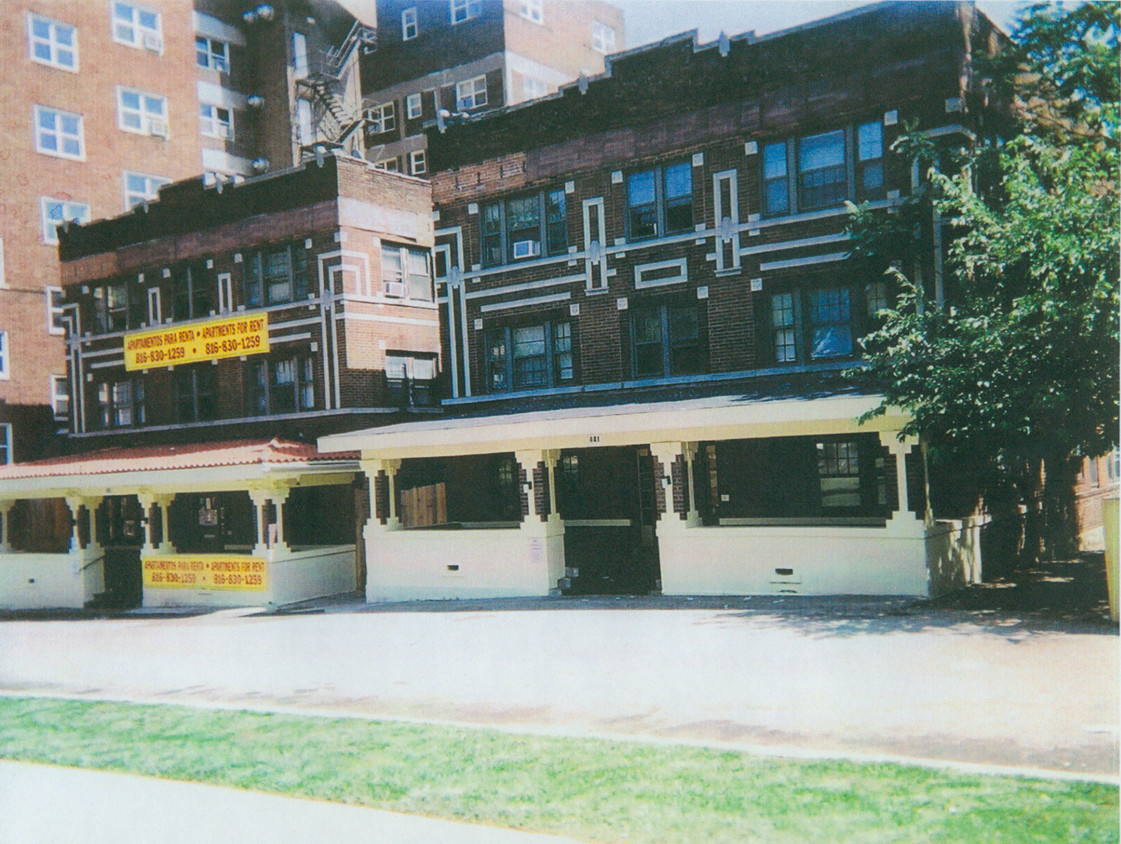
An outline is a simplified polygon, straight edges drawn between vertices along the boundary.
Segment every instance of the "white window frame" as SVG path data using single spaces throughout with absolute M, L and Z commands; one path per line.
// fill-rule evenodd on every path
M 409 152 L 409 166 L 410 174 L 416 176 L 427 174 L 426 152 L 422 149 Z
M 119 0 L 112 0 L 110 5 L 112 38 L 115 42 L 141 49 L 147 49 L 153 52 L 162 53 L 163 46 L 162 35 L 162 17 L 160 12 L 147 7 Z M 144 13 L 155 17 L 155 26 L 146 26 L 139 20 Z M 117 14 L 123 10 L 127 10 L 127 17 Z M 122 34 L 121 28 L 127 28 L 127 34 Z
M 222 273 L 217 276 L 218 284 L 218 309 L 219 313 L 227 313 L 232 312 L 234 308 L 232 278 L 232 273 Z
M 71 72 L 78 72 L 79 62 L 77 27 L 40 15 L 29 12 L 27 17 L 29 54 L 31 61 L 51 67 Z M 45 23 L 49 29 L 46 38 L 35 35 L 34 28 L 36 22 Z M 59 44 L 58 35 L 61 30 L 70 30 L 72 41 L 70 45 Z M 36 54 L 36 45 L 46 45 L 48 57 L 44 58 Z M 59 58 L 62 52 L 72 52 L 72 64 L 67 64 Z
M 49 378 L 50 393 L 53 416 L 56 421 L 64 421 L 68 419 L 69 415 L 69 408 L 71 400 L 68 377 L 64 375 L 51 374 Z M 60 413 L 59 405 L 64 399 L 68 408 L 65 413 Z M 66 389 L 60 390 L 59 385 Z
M 147 135 L 152 134 L 152 121 L 162 121 L 165 130 L 163 137 L 169 136 L 168 110 L 167 96 L 124 86 L 117 86 L 117 102 L 118 128 L 129 133 Z M 140 109 L 134 109 L 125 105 L 124 100 L 124 94 L 134 94 L 140 98 Z M 146 107 L 148 98 L 160 102 L 160 110 L 158 114 L 151 111 Z M 140 124 L 138 128 L 126 124 L 125 115 L 135 115 Z
M 9 331 L 5 330 L 0 330 L 0 380 L 10 380 L 11 371 L 11 365 L 9 339 Z M 10 444 L 10 425 L 9 428 L 9 446 Z
M 456 104 L 457 110 L 468 110 L 482 107 L 488 105 L 488 94 L 485 74 L 456 83 Z M 481 91 L 479 86 L 481 82 Z
M 543 24 L 543 0 L 522 0 L 520 10 L 521 17 L 532 22 L 539 24 Z
M 450 20 L 452 25 L 457 25 L 481 16 L 482 4 L 481 0 L 449 0 Z
M 35 104 L 33 108 L 33 122 L 36 152 L 65 159 L 85 161 L 84 133 L 84 120 L 83 115 L 43 105 Z M 75 118 L 77 122 L 77 133 L 65 132 L 61 125 L 62 118 Z M 69 139 L 76 140 L 79 148 L 78 155 L 63 151 L 63 143 Z M 53 127 L 47 130 L 41 126 L 41 119 L 44 115 L 52 118 Z M 53 137 L 57 148 L 53 150 L 42 145 L 46 137 Z
M 61 222 L 57 223 L 51 221 L 48 215 L 48 208 L 53 205 L 61 206 L 64 221 L 74 221 L 82 223 L 88 223 L 90 219 L 90 205 L 84 203 L 47 196 L 42 196 L 40 202 L 41 235 L 45 244 L 54 245 L 58 243 L 57 229 Z
M 402 40 L 407 41 L 415 39 L 419 33 L 417 7 L 411 7 L 403 10 L 401 14 Z
M 134 207 L 148 201 L 155 201 L 158 197 L 158 187 L 170 183 L 170 179 L 134 171 L 126 171 L 122 173 L 124 195 L 125 211 L 130 210 Z M 139 194 L 131 191 L 129 183 L 130 177 L 143 178 L 145 190 Z
M 3 432 L 0 443 L 0 465 L 6 465 L 13 462 L 12 436 L 12 423 L 2 423 L 0 428 Z M 7 378 L 7 374 L 2 377 Z M 6 335 L 7 331 L 2 333 Z
M 230 141 L 234 140 L 233 110 L 225 106 L 221 106 L 211 103 L 199 103 L 200 133 L 204 136 Z M 227 120 L 223 121 L 218 112 L 226 112 Z
M 229 74 L 230 70 L 229 44 L 225 41 L 196 33 L 196 61 L 199 67 L 206 68 L 221 73 Z M 205 62 L 197 61 L 205 54 Z M 205 48 L 200 45 L 200 41 L 205 43 Z M 216 51 L 215 47 L 221 47 L 220 51 Z
M 162 309 L 161 292 L 159 287 L 150 287 L 147 292 L 148 318 L 148 325 L 153 326 L 161 325 L 162 320 Z
M 616 32 L 614 28 L 599 21 L 593 21 L 592 26 L 592 48 L 597 52 L 604 54 L 608 54 L 614 52 L 616 48 Z
M 53 374 L 49 375 L 49 385 L 51 405 L 55 421 L 64 421 L 68 420 L 71 401 L 71 394 L 69 381 L 66 375 Z M 60 406 L 64 401 L 66 405 L 66 412 L 60 412 Z
M 396 173 L 399 172 L 399 163 L 397 157 L 392 157 L 385 159 L 379 160 L 374 163 L 374 169 L 379 170 Z
M 376 134 L 393 131 L 397 128 L 396 123 L 395 101 L 388 102 L 369 107 L 366 112 L 367 120 L 371 124 L 368 128 L 369 133 Z
M 414 93 L 406 95 L 406 119 L 416 119 L 421 117 L 423 112 L 422 93 Z
M 55 335 L 62 335 L 66 334 L 64 325 L 56 325 L 56 317 L 64 317 L 63 291 L 61 287 L 49 285 L 44 288 L 46 308 L 46 325 L 48 334 Z M 55 301 L 56 296 L 58 301 Z

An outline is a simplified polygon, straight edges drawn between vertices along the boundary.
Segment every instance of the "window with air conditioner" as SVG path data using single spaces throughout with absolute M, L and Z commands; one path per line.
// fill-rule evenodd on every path
M 232 114 L 229 109 L 212 104 L 202 103 L 200 107 L 200 131 L 203 136 L 212 137 L 232 141 L 234 137 L 234 128 L 232 120 Z M 302 99 L 297 102 L 304 102 Z
M 428 251 L 383 242 L 382 249 L 382 284 L 383 293 L 386 297 L 428 302 L 433 300 L 430 258 Z
M 117 87 L 118 113 L 118 127 L 124 131 L 167 138 L 169 133 L 166 98 L 161 95 L 124 87 Z
M 490 204 L 483 207 L 481 220 L 483 264 L 489 266 L 520 261 L 542 256 L 566 254 L 568 245 L 566 193 L 559 188 L 508 199 L 504 202 Z
M 161 16 L 159 12 L 146 7 L 114 0 L 112 4 L 112 32 L 114 41 L 131 46 L 157 52 L 162 51 L 162 37 Z
M 486 80 L 485 76 L 479 76 L 456 84 L 456 94 L 457 110 L 470 110 L 487 105 L 488 101 Z
M 207 68 L 222 73 L 229 73 L 229 45 L 223 41 L 203 36 L 196 36 L 196 49 L 197 63 L 199 67 Z

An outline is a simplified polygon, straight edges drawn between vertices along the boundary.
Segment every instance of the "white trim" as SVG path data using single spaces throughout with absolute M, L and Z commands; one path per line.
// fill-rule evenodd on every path
M 161 292 L 159 286 L 154 286 L 147 289 L 148 319 L 149 326 L 156 326 L 162 324 L 162 313 Z
M 162 31 L 162 16 L 159 11 L 130 2 L 119 1 L 109 2 L 110 14 L 110 29 L 112 40 L 117 43 L 139 49 L 147 49 L 153 52 L 162 53 L 163 48 Z M 133 11 L 128 22 L 121 21 L 122 25 L 129 26 L 135 30 L 130 40 L 118 35 L 116 9 L 119 4 Z M 141 13 L 148 13 L 155 16 L 155 28 L 143 27 L 140 23 L 139 18 Z
M 232 110 L 245 111 L 248 107 L 247 96 L 223 86 L 200 80 L 197 83 L 197 94 L 200 104 L 209 104 Z
M 62 223 L 49 223 L 47 213 L 47 203 L 60 204 L 62 208 L 63 221 L 88 223 L 91 217 L 91 210 L 89 204 L 50 196 L 40 196 L 40 233 L 43 244 L 54 245 L 58 244 L 57 229 Z M 66 213 L 74 208 L 84 209 L 76 215 Z
M 239 46 L 246 46 L 245 36 L 239 28 L 228 24 L 207 14 L 194 11 L 192 15 L 193 27 L 195 34 L 224 41 Z
M 403 9 L 401 13 L 401 25 L 402 41 L 404 42 L 416 39 L 419 33 L 418 10 L 416 6 Z M 412 35 L 408 34 L 410 26 L 412 30 Z
M 485 73 L 456 83 L 456 110 L 472 110 L 488 105 L 489 101 L 488 94 L 488 88 Z M 466 105 L 462 102 L 467 98 L 461 92 L 471 85 L 470 98 L 470 105 Z M 480 103 L 479 96 L 480 92 L 478 84 L 481 80 L 482 86 L 481 92 L 482 98 Z
M 63 294 L 62 287 L 55 285 L 46 285 L 44 289 L 46 308 L 46 325 L 48 334 L 57 336 L 66 335 L 65 327 L 55 326 L 55 318 L 56 314 L 62 316 L 64 305 L 62 304 L 55 306 L 52 299 L 52 294 L 56 294 L 61 298 Z
M 399 324 L 425 326 L 430 327 L 435 326 L 439 326 L 439 320 L 425 320 L 413 318 L 384 316 L 376 314 L 358 313 L 335 314 L 335 320 L 351 321 L 349 320 Z
M 841 252 L 815 256 L 764 263 L 759 264 L 759 269 L 764 272 L 783 269 L 842 261 L 848 259 L 851 253 L 847 252 Z
M 233 174 L 252 175 L 253 171 L 251 159 L 231 155 L 221 150 L 210 148 L 203 148 L 201 154 L 203 170 L 226 174 Z
M 421 117 L 423 112 L 423 97 L 421 92 L 415 92 L 406 95 L 405 100 L 405 107 L 406 119 L 417 119 Z M 416 107 L 414 112 L 413 107 L 414 103 Z
M 116 85 L 117 125 L 120 130 L 134 134 L 154 135 L 165 138 L 170 137 L 168 118 L 168 99 L 165 95 L 121 85 Z M 135 109 L 125 106 L 123 97 L 126 93 L 135 95 L 140 99 L 139 107 Z M 161 106 L 159 113 L 150 111 L 146 106 L 146 99 L 158 100 Z M 138 127 L 127 125 L 124 119 L 126 115 L 135 115 L 140 124 Z M 164 130 L 160 133 L 161 126 Z
M 53 414 L 56 421 L 65 421 L 69 415 L 69 407 L 71 403 L 71 399 L 69 391 L 69 381 L 66 375 L 52 374 L 48 376 L 49 382 L 50 400 Z M 58 405 L 61 398 L 65 398 L 68 406 L 68 413 L 65 415 L 59 415 Z M 65 384 L 67 391 L 65 395 L 60 394 L 57 388 L 58 383 Z
M 126 170 L 122 172 L 124 206 L 126 211 L 145 202 L 157 200 L 159 187 L 170 183 L 172 179 L 135 171 Z M 144 179 L 146 190 L 141 194 L 133 194 L 129 186 L 129 177 L 138 177 Z M 139 197 L 136 201 L 130 203 L 130 196 Z
M 518 300 L 481 306 L 479 312 L 484 313 L 512 309 L 520 307 L 541 304 L 566 301 L 572 298 L 570 291 L 561 293 Z
M 60 21 L 28 11 L 27 18 L 28 53 L 31 61 L 49 67 L 75 73 L 79 71 L 79 59 L 78 30 L 77 26 Z M 60 45 L 57 40 L 57 35 L 59 28 L 64 28 L 72 31 L 72 45 Z M 46 23 L 50 29 L 48 37 L 44 39 L 40 38 L 34 34 L 34 24 L 36 20 Z M 73 55 L 73 65 L 68 65 L 57 61 L 57 55 L 60 50 L 69 50 Z M 35 54 L 35 47 L 37 43 L 46 44 L 51 57 L 45 59 Z
M 86 160 L 84 137 L 84 116 L 81 114 L 35 103 L 33 107 L 33 133 L 36 152 L 54 157 L 82 161 Z M 77 122 L 77 133 L 65 133 L 61 126 L 61 121 L 66 118 L 75 118 Z M 77 155 L 63 151 L 63 142 L 68 139 L 77 139 L 79 150 Z M 51 115 L 53 127 L 45 130 L 40 124 L 41 115 Z M 57 148 L 53 150 L 43 146 L 44 137 L 53 137 Z
M 785 241 L 769 243 L 742 249 L 740 254 L 745 256 L 773 251 L 778 251 L 850 241 L 849 233 L 838 233 L 838 234 L 828 235 Z
M 681 258 L 635 265 L 634 270 L 634 285 L 636 289 L 643 289 L 688 281 L 687 258 Z M 643 272 L 653 271 L 671 268 L 677 268 L 678 272 L 674 275 L 648 280 L 643 280 Z
M 584 277 L 580 275 L 573 275 L 558 278 L 527 282 L 500 287 L 474 291 L 464 295 L 469 299 L 494 297 L 507 295 L 511 293 L 522 292 L 529 290 L 539 290 L 583 281 Z

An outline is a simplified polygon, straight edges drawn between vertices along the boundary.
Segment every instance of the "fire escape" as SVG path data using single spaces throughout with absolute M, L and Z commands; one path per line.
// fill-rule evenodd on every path
M 309 138 L 307 128 L 297 115 L 295 136 L 302 155 L 314 153 L 316 147 L 332 149 L 345 148 L 348 141 L 364 123 L 364 115 L 360 106 L 360 95 L 356 97 L 359 104 L 354 111 L 347 103 L 348 76 L 357 72 L 356 56 L 373 52 L 376 48 L 376 31 L 356 21 L 341 44 L 309 57 L 307 75 L 296 81 L 313 107 L 313 127 Z

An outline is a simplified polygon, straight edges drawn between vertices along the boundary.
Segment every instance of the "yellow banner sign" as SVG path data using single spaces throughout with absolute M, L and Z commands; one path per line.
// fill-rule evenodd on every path
M 269 348 L 267 313 L 250 316 L 242 315 L 178 327 L 171 325 L 161 328 L 128 334 L 124 336 L 125 370 L 138 370 L 153 367 L 174 365 L 268 352 Z
M 144 558 L 142 562 L 144 587 L 153 588 L 186 588 L 263 591 L 268 588 L 267 564 L 264 559 L 241 556 L 204 555 L 178 555 Z

